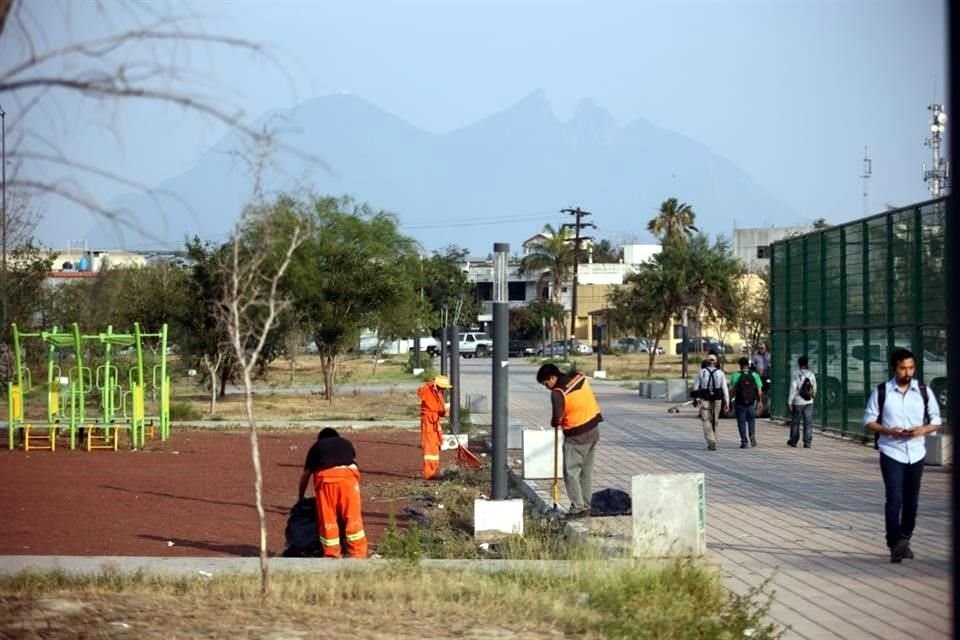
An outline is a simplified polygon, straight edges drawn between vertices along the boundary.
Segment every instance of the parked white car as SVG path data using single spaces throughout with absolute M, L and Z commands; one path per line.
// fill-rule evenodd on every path
M 847 378 L 847 390 L 852 395 L 862 395 L 867 373 L 872 387 L 890 378 L 889 353 L 886 344 L 872 343 L 866 348 L 861 340 L 848 340 L 846 368 Z M 923 370 L 922 379 L 935 395 L 942 413 L 947 409 L 947 373 L 945 356 L 936 354 L 925 350 L 922 355 L 922 366 Z M 838 346 L 828 345 L 827 356 L 827 377 L 820 386 L 819 394 L 825 401 L 828 406 L 838 406 L 843 389 L 840 375 L 841 365 Z M 817 353 L 809 353 L 812 368 L 816 371 Z M 795 363 L 799 354 L 791 356 L 791 363 Z

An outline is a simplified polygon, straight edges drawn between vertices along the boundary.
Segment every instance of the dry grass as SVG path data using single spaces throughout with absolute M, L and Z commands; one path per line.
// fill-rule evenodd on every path
M 633 563 L 586 562 L 563 565 L 559 574 L 527 569 L 506 569 L 496 572 L 463 568 L 427 568 L 407 563 L 372 564 L 358 562 L 354 567 L 327 573 L 274 573 L 270 599 L 261 602 L 257 577 L 221 574 L 208 578 L 165 578 L 106 570 L 94 576 L 71 577 L 61 573 L 26 573 L 0 580 L 0 637 L 73 638 L 81 628 L 87 637 L 188 638 L 305 638 L 309 637 L 404 638 L 705 638 L 777 638 L 776 630 L 762 624 L 765 597 L 757 593 L 742 599 L 723 590 L 717 573 L 686 561 L 657 567 Z
M 254 397 L 255 415 L 261 420 L 358 420 L 367 421 L 416 418 L 419 414 L 419 402 L 414 393 L 391 389 L 378 392 L 355 391 L 351 389 L 338 396 L 330 403 L 317 393 L 256 393 Z M 245 419 L 243 394 L 232 394 L 218 400 L 215 415 L 211 418 L 209 411 L 209 397 L 194 393 L 189 395 L 179 394 L 176 401 L 186 403 L 204 419 L 236 420 Z

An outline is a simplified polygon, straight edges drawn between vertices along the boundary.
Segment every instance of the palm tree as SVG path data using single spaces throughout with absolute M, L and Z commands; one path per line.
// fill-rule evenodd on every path
M 549 281 L 551 285 L 551 298 L 553 302 L 559 303 L 563 284 L 571 278 L 574 258 L 573 246 L 570 242 L 570 231 L 564 227 L 558 232 L 548 223 L 543 230 L 544 239 L 530 247 L 530 252 L 522 259 L 521 270 L 525 272 L 543 271 L 538 286 L 538 290 L 544 282 Z
M 658 215 L 648 222 L 648 231 L 663 241 L 684 241 L 686 236 L 699 231 L 694 225 L 695 214 L 691 206 L 685 203 L 678 203 L 677 198 L 670 198 L 661 204 Z

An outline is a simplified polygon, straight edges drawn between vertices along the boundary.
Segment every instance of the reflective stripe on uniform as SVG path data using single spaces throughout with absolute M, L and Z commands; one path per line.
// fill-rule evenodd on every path
M 423 457 L 424 460 L 435 461 L 439 461 L 441 457 L 437 454 L 424 454 Z
M 349 533 L 345 535 L 347 541 L 352 542 L 365 538 L 365 534 L 364 530 L 359 530 L 361 531 L 351 534 Z
M 340 542 L 340 537 L 334 538 L 325 538 L 321 537 L 320 540 L 322 545 L 328 547 L 339 546 Z

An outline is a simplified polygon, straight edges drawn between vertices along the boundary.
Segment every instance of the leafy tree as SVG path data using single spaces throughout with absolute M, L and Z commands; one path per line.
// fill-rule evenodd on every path
M 608 238 L 602 239 L 592 247 L 592 259 L 594 263 L 618 263 L 622 256 L 622 248 L 614 245 Z
M 378 320 L 410 308 L 410 299 L 419 295 L 409 275 L 419 268 L 417 246 L 414 240 L 399 233 L 395 217 L 385 211 L 375 211 L 367 205 L 355 205 L 351 198 L 320 197 L 313 200 L 303 213 L 309 216 L 312 231 L 292 259 L 287 280 L 297 311 L 304 319 L 318 349 L 324 376 L 326 399 L 332 402 L 337 358 L 357 344 L 362 329 L 376 326 Z
M 440 314 L 442 309 L 460 309 L 460 318 L 475 318 L 481 311 L 481 305 L 477 298 L 476 287 L 469 279 L 463 267 L 467 260 L 468 251 L 451 244 L 441 252 L 436 252 L 422 263 L 423 274 L 421 282 L 425 299 L 429 308 L 428 322 L 423 326 L 435 329 L 441 326 Z
M 770 282 L 770 273 L 768 268 L 758 274 L 759 280 L 759 286 L 750 287 L 744 280 L 743 289 L 744 306 L 739 325 L 741 335 L 745 336 L 749 344 L 755 348 L 764 336 L 770 336 L 770 300 L 769 296 Z
M 694 224 L 696 216 L 691 206 L 685 203 L 679 203 L 676 198 L 669 198 L 661 204 L 658 214 L 648 222 L 647 228 L 655 237 L 660 238 L 662 242 L 673 241 L 683 241 L 691 236 L 695 232 L 699 232 Z
M 740 263 L 733 257 L 728 243 L 720 237 L 711 247 L 705 234 L 698 234 L 687 241 L 682 238 L 669 238 L 663 242 L 662 250 L 641 266 L 626 281 L 627 291 L 618 295 L 617 313 L 649 321 L 650 333 L 655 342 L 649 354 L 648 376 L 652 373 L 660 338 L 667 334 L 672 320 L 680 316 L 685 308 L 692 308 L 705 315 L 717 317 L 730 309 L 737 294 L 737 280 L 742 271 Z M 637 310 L 631 311 L 630 304 L 637 305 Z

